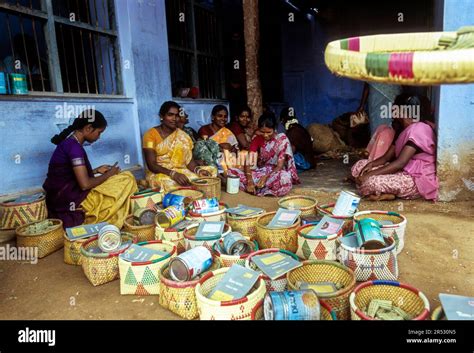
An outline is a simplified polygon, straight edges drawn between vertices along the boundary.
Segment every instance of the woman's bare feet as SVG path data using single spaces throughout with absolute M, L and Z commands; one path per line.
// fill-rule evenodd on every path
M 394 200 L 396 197 L 396 195 L 392 194 L 383 194 L 379 195 L 369 195 L 368 198 L 369 200 L 374 201 L 387 201 Z

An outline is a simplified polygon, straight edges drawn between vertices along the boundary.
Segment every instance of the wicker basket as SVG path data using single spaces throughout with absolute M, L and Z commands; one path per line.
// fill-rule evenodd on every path
M 447 320 L 446 316 L 443 310 L 443 307 L 440 305 L 433 310 L 431 316 L 431 320 L 435 321 L 442 320 Z
M 263 214 L 258 214 L 253 216 L 245 217 L 239 217 L 231 214 L 227 214 L 227 223 L 232 227 L 233 231 L 241 233 L 244 236 L 252 240 L 256 239 L 257 233 L 257 219 Z
M 96 254 L 87 250 L 93 247 L 96 247 L 98 243 L 98 236 L 94 236 L 82 244 L 81 249 L 81 264 L 84 273 L 92 285 L 97 286 L 110 282 L 119 278 L 118 256 L 126 250 L 126 248 L 114 253 L 102 253 Z M 123 242 L 131 240 L 136 244 L 136 238 L 131 234 L 122 232 L 122 240 Z
M 164 229 L 160 227 L 155 227 L 155 240 L 161 240 L 171 242 L 177 247 L 177 254 L 180 254 L 185 251 L 185 245 L 184 230 L 179 231 L 174 228 L 168 228 Z
M 321 317 L 320 315 L 320 320 L 325 321 L 337 321 L 337 317 L 336 313 L 331 307 L 329 304 L 322 300 L 320 300 L 321 312 L 320 310 Z
M 164 265 L 168 264 L 171 259 L 176 256 L 177 250 L 176 246 L 173 243 L 159 240 L 149 241 L 136 244 L 150 249 L 164 251 L 166 255 L 156 260 L 144 262 L 132 262 L 124 260 L 120 255 L 118 260 L 120 279 L 120 291 L 121 295 L 137 295 L 141 296 L 148 295 L 159 295 L 160 291 L 160 278 L 159 276 L 160 270 Z
M 226 204 L 220 202 L 219 207 L 219 211 L 201 214 L 191 211 L 188 212 L 188 217 L 196 220 L 200 222 L 206 221 L 210 222 L 227 221 L 227 213 L 225 212 L 228 207 Z
M 38 247 L 38 258 L 42 258 L 62 248 L 64 244 L 63 240 L 64 230 L 62 221 L 58 219 L 50 219 L 54 225 L 54 228 L 45 232 L 31 235 L 26 233 L 26 228 L 41 221 L 34 222 L 18 227 L 16 230 L 17 247 Z
M 316 206 L 316 208 L 318 212 L 321 216 L 327 216 L 331 218 L 342 220 L 346 220 L 345 221 L 343 225 L 342 230 L 343 235 L 347 234 L 353 231 L 353 216 L 348 217 L 344 216 L 336 216 L 332 214 L 333 208 L 334 210 L 335 203 L 331 203 L 333 204 L 320 205 Z
M 37 221 L 41 221 L 47 219 L 47 211 L 45 197 L 43 194 L 39 199 L 29 203 L 19 203 L 17 204 L 10 202 L 14 200 L 8 200 L 0 203 L 0 230 L 14 230 L 18 227 Z
M 195 235 L 198 229 L 198 226 L 191 227 L 185 230 L 184 233 L 185 243 L 185 247 L 186 251 L 199 246 L 203 246 L 207 248 L 212 254 L 214 243 L 215 243 L 228 234 L 233 230 L 228 224 L 225 224 L 223 234 L 214 236 L 205 237 L 201 237 L 198 239 L 196 239 Z
M 295 283 L 299 281 L 311 283 L 320 282 L 326 282 L 341 283 L 344 287 L 336 292 L 327 294 L 323 293 L 318 294 L 319 298 L 324 300 L 332 307 L 336 314 L 338 320 L 349 320 L 350 316 L 349 296 L 356 284 L 355 277 L 353 271 L 337 262 L 333 261 L 305 261 L 302 267 L 297 268 L 287 273 L 288 287 L 292 290 L 299 290 Z
M 134 214 L 137 209 L 144 208 L 148 208 L 154 210 L 156 204 L 161 202 L 163 198 L 164 193 L 160 191 L 160 188 L 153 188 L 155 189 L 150 189 L 135 193 L 135 194 L 130 197 L 131 205 L 130 210 L 130 214 Z
M 285 197 L 279 200 L 278 205 L 283 208 L 290 210 L 301 210 L 301 217 L 317 216 L 316 204 L 317 206 L 317 201 L 314 197 L 308 196 L 298 195 L 296 196 L 291 196 Z
M 214 243 L 213 248 L 213 255 L 216 260 L 220 263 L 221 267 L 230 267 L 234 264 L 239 264 L 237 265 L 245 266 L 245 262 L 246 258 L 251 254 L 249 253 L 241 255 L 230 255 L 223 253 L 219 251 L 218 247 L 223 248 L 223 241 L 221 238 L 218 242 Z M 257 241 L 252 242 L 253 245 L 252 252 L 258 251 L 259 250 Z
M 360 248 L 355 248 L 347 246 L 338 239 L 339 249 L 338 260 L 344 265 L 354 271 L 357 281 L 380 280 L 397 280 L 399 275 L 396 248 L 394 239 L 390 237 L 385 239 L 390 245 L 382 249 L 368 250 Z M 355 233 L 350 233 L 346 237 L 355 236 Z
M 255 313 L 262 312 L 261 310 L 256 310 L 264 299 L 266 292 L 265 281 L 261 278 L 256 285 L 256 289 L 252 290 L 248 295 L 242 298 L 228 301 L 222 301 L 212 300 L 207 297 L 230 268 L 225 267 L 214 271 L 209 272 L 201 278 L 195 289 L 200 320 L 251 320 L 253 316 L 256 320 Z
M 378 221 L 390 221 L 394 224 L 390 225 L 380 225 L 380 229 L 382 233 L 385 237 L 393 237 L 396 242 L 396 250 L 398 255 L 401 252 L 404 246 L 404 240 L 405 232 L 407 221 L 406 217 L 400 214 L 394 212 L 382 211 L 363 211 L 357 212 L 354 216 L 354 222 L 366 218 L 370 218 L 374 219 Z
M 138 226 L 134 224 L 133 216 L 129 216 L 125 219 L 124 224 L 123 231 L 135 235 L 138 243 L 143 242 L 154 240 L 155 236 L 155 224 L 145 225 L 140 225 Z
M 196 189 L 204 193 L 204 198 L 217 198 L 219 201 L 221 197 L 221 179 L 217 177 L 203 177 L 191 181 L 191 183 Z
M 297 250 L 298 246 L 297 237 L 298 239 L 297 231 L 301 223 L 301 218 L 299 217 L 297 221 L 292 226 L 285 228 L 273 228 L 267 227 L 268 223 L 272 220 L 276 213 L 277 212 L 269 212 L 259 217 L 257 221 L 257 236 L 256 238 L 259 244 L 260 248 L 264 249 L 271 248 L 277 248 L 286 250 L 295 253 Z
M 79 239 L 71 241 L 67 236 L 65 232 L 63 236 L 64 242 L 64 263 L 71 265 L 81 265 L 81 260 L 82 258 L 80 249 L 85 242 L 91 238 L 87 238 Z
M 168 193 L 188 197 L 194 201 L 199 200 L 205 198 L 204 193 L 200 191 L 194 187 L 179 187 L 181 188 L 176 188 L 169 191 Z
M 306 235 L 317 225 L 306 225 L 298 228 L 298 248 L 296 253 L 301 259 L 308 260 L 337 260 L 337 238 L 342 236 L 342 229 L 336 234 L 325 236 L 314 236 Z
M 369 303 L 374 299 L 389 300 L 410 315 L 414 316 L 414 320 L 426 320 L 429 315 L 430 309 L 428 300 L 424 294 L 411 286 L 394 281 L 377 281 L 365 282 L 357 286 L 350 296 L 351 316 L 352 320 L 375 320 L 363 313 L 362 309 L 368 307 Z
M 273 280 L 262 272 L 261 277 L 265 282 L 266 288 L 268 292 L 275 291 L 283 291 L 287 289 L 287 283 L 288 285 L 286 274 Z M 250 254 L 245 261 L 245 267 L 256 271 L 261 272 L 257 266 L 252 262 L 252 257 L 264 254 L 280 252 L 284 254 L 289 255 L 295 259 L 295 260 L 299 261 L 298 257 L 293 253 L 280 249 L 275 248 L 269 249 L 260 250 Z
M 160 269 L 160 289 L 159 304 L 165 308 L 185 319 L 192 320 L 199 317 L 196 298 L 195 289 L 200 279 L 210 271 L 216 270 L 220 268 L 219 262 L 214 261 L 209 270 L 205 271 L 196 278 L 190 281 L 179 282 L 172 279 L 169 273 L 169 264 L 167 264 Z

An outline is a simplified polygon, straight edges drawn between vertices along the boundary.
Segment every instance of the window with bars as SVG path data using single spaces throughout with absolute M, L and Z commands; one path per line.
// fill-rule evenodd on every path
M 121 85 L 113 0 L 1 0 L 0 5 L 0 31 L 5 34 L 0 37 L 0 72 L 26 74 L 29 90 L 35 92 L 77 93 L 111 95 L 122 94 Z
M 214 0 L 166 0 L 166 10 L 171 79 L 172 83 L 173 96 L 182 98 L 188 88 L 199 87 L 200 98 L 215 99 L 225 99 L 225 86 L 222 62 L 222 44 L 220 36 L 221 31 L 218 13 L 219 2 Z

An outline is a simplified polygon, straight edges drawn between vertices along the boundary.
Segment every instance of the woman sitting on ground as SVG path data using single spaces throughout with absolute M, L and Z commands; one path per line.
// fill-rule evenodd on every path
M 165 192 L 180 186 L 188 186 L 192 179 L 198 178 L 198 173 L 203 176 L 209 175 L 204 171 L 198 171 L 199 164 L 192 158 L 193 144 L 191 139 L 187 133 L 178 128 L 178 124 L 180 107 L 176 102 L 168 101 L 161 106 L 159 113 L 161 124 L 150 129 L 146 132 L 143 138 L 143 149 L 146 161 L 147 169 L 147 181 L 151 187 L 161 187 Z
M 191 127 L 185 125 L 189 123 L 189 117 L 187 113 L 183 111 L 181 111 L 179 117 L 177 121 L 177 127 L 187 133 L 191 139 L 194 145 L 196 143 L 199 137 L 198 133 Z
M 400 108 L 401 116 L 395 117 L 392 124 L 396 132 L 400 133 L 394 144 L 387 151 L 384 155 L 372 161 L 366 160 L 360 160 L 352 167 L 352 174 L 356 181 L 359 191 L 363 196 L 367 196 L 372 200 L 391 200 L 396 198 L 411 199 L 422 197 L 428 200 L 437 200 L 439 186 L 435 167 L 436 155 L 436 137 L 432 126 L 427 120 L 431 115 L 430 103 L 427 97 L 402 95 L 396 98 L 395 104 Z M 414 114 L 417 110 L 419 114 Z M 408 115 L 403 114 L 408 111 Z
M 79 115 L 72 124 L 59 134 L 54 136 L 50 141 L 57 146 L 50 160 L 47 177 L 43 186 L 45 191 L 49 217 L 61 219 L 65 228 L 77 226 L 86 223 L 90 224 L 102 222 L 107 222 L 121 228 L 126 217 L 129 213 L 129 197 L 138 190 L 134 176 L 129 172 L 121 172 L 116 162 L 115 166 L 105 165 L 92 169 L 86 152 L 83 147 L 84 142 L 93 143 L 97 141 L 106 128 L 107 122 L 103 115 L 97 110 L 86 110 Z
M 250 128 L 251 120 L 251 110 L 248 106 L 244 106 L 238 111 L 234 121 L 230 125 L 229 123 L 229 128 L 238 140 L 240 150 L 248 150 L 250 146 L 250 142 L 251 142 L 253 133 L 248 133 Z
M 230 168 L 228 174 L 239 177 L 240 181 L 240 189 L 259 196 L 271 195 L 280 197 L 288 194 L 291 190 L 293 184 L 298 184 L 299 180 L 296 169 L 290 142 L 285 134 L 277 133 L 277 124 L 276 117 L 271 113 L 265 113 L 258 119 L 258 126 L 260 134 L 255 137 L 250 146 L 249 157 L 243 171 L 236 168 Z M 257 163 L 257 167 L 253 169 L 252 160 L 252 153 L 258 153 Z

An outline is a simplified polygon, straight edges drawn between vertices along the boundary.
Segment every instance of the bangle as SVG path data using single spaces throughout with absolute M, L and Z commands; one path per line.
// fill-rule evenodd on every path
M 199 167 L 200 166 L 196 166 L 193 171 L 196 175 L 197 174 L 199 173 L 196 171 Z
M 170 177 L 172 180 L 176 172 L 172 170 L 170 173 Z

